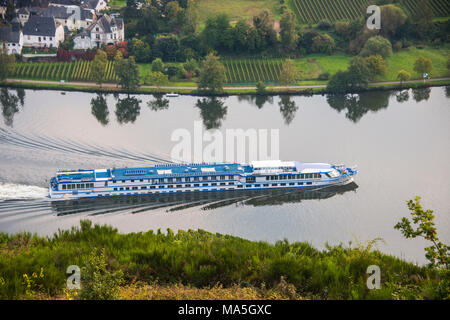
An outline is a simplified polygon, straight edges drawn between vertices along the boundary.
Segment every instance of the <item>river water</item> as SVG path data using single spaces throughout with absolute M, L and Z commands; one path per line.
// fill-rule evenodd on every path
M 258 97 L 252 96 L 234 96 L 223 98 L 184 96 L 170 98 L 148 95 L 101 95 L 90 93 L 0 88 L 0 99 L 3 120 L 0 124 L 0 233 L 26 231 L 46 235 L 78 224 L 80 219 L 89 218 L 94 222 L 111 224 L 123 232 L 131 232 L 161 229 L 198 229 L 239 236 L 247 239 L 274 242 L 278 240 L 306 241 L 321 249 L 326 244 L 353 244 L 377 238 L 384 239 L 376 246 L 382 251 L 421 264 L 425 262 L 423 249 L 426 243 L 418 239 L 406 241 L 393 226 L 404 216 L 410 215 L 405 201 L 421 195 L 423 206 L 434 210 L 440 239 L 450 243 L 450 117 L 449 88 L 437 87 L 429 89 L 371 92 L 358 95 L 332 96 L 327 95 Z M 310 191 L 272 192 L 257 192 L 133 198 L 95 201 L 50 202 L 47 198 L 47 182 L 57 169 L 97 168 L 146 165 L 171 161 L 171 154 L 179 142 L 174 141 L 174 133 L 189 133 L 194 140 L 200 128 L 203 137 L 214 134 L 225 137 L 227 130 L 252 130 L 260 134 L 265 129 L 269 136 L 277 130 L 274 140 L 278 145 L 272 151 L 277 149 L 281 160 L 357 165 L 359 170 L 354 183 L 343 188 Z M 247 140 L 247 150 L 253 147 L 252 140 Z M 252 160 L 251 155 L 246 153 L 246 160 Z

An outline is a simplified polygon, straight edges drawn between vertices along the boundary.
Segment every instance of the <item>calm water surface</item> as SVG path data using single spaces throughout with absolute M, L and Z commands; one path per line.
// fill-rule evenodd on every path
M 278 240 L 307 241 L 320 248 L 326 243 L 334 244 L 368 240 L 380 237 L 386 242 L 377 245 L 382 251 L 420 263 L 424 262 L 423 243 L 419 240 L 405 240 L 393 227 L 400 218 L 409 214 L 405 202 L 420 194 L 424 207 L 435 210 L 439 236 L 445 242 L 450 242 L 450 119 L 449 88 L 420 89 L 401 92 L 372 92 L 359 95 L 333 96 L 232 97 L 216 99 L 186 96 L 167 99 L 161 96 L 141 95 L 102 95 L 73 92 L 21 90 L 1 88 L 0 97 L 3 118 L 0 124 L 0 232 L 30 231 L 49 236 L 59 228 L 70 228 L 84 218 L 113 225 L 123 232 L 163 229 L 200 229 L 243 237 L 248 239 L 274 242 Z M 136 166 L 169 161 L 171 151 L 175 144 L 170 138 L 174 130 L 184 128 L 192 132 L 196 121 L 201 121 L 204 131 L 225 133 L 226 129 L 279 129 L 280 159 L 314 162 L 357 164 L 360 171 L 353 184 L 343 188 L 302 192 L 258 192 L 134 198 L 95 201 L 51 202 L 46 199 L 47 181 L 57 169 Z

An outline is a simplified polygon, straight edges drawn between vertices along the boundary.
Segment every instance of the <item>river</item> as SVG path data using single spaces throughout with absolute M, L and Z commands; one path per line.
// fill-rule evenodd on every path
M 0 123 L 0 232 L 10 233 L 24 231 L 46 235 L 79 224 L 80 219 L 88 218 L 97 223 L 114 225 L 122 232 L 132 232 L 161 229 L 199 229 L 273 243 L 279 240 L 306 241 L 322 249 L 326 243 L 352 245 L 376 238 L 384 239 L 376 247 L 382 251 L 421 264 L 426 262 L 423 249 L 426 243 L 420 239 L 408 240 L 392 227 L 404 216 L 409 216 L 406 201 L 420 195 L 425 208 L 434 209 L 439 236 L 443 242 L 450 243 L 450 118 L 449 87 L 436 87 L 403 91 L 378 91 L 353 95 L 273 96 L 232 96 L 224 98 L 185 96 L 170 98 L 148 95 L 101 95 L 90 93 L 0 88 L 0 101 L 3 119 Z M 174 133 L 190 133 L 194 140 L 200 128 L 203 137 L 215 134 L 226 138 L 227 130 L 252 130 L 258 134 L 275 132 L 279 159 L 357 165 L 359 172 L 354 183 L 344 188 L 326 190 L 281 192 L 216 194 L 69 202 L 50 202 L 46 197 L 48 180 L 57 169 L 96 168 L 145 165 L 170 161 L 172 152 L 179 142 L 174 141 Z M 248 139 L 247 150 L 253 146 Z M 203 151 L 208 143 L 204 140 Z

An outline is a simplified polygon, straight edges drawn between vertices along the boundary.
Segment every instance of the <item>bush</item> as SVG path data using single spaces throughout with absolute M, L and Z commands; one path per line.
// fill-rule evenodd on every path
M 325 73 L 321 73 L 318 77 L 318 80 L 329 80 L 330 76 L 330 73 L 328 72 L 323 72 Z

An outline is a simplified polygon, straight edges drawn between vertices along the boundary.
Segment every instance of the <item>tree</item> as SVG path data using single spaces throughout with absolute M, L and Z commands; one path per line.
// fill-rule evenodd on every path
M 286 59 L 282 66 L 282 67 L 279 80 L 280 84 L 284 85 L 288 85 L 296 82 L 297 78 L 297 71 L 291 59 Z
M 253 17 L 253 24 L 256 30 L 260 36 L 264 44 L 263 46 L 268 46 L 276 44 L 276 33 L 273 28 L 274 23 L 272 14 L 267 10 L 262 10 L 258 15 Z
M 280 29 L 281 42 L 284 50 L 289 53 L 294 51 L 297 45 L 298 39 L 299 37 L 296 28 L 296 16 L 290 9 L 286 9 L 283 14 L 280 21 Z
M 402 85 L 404 81 L 408 81 L 410 79 L 411 75 L 410 73 L 404 70 L 400 70 L 397 75 L 397 79 L 401 82 L 401 86 Z
M 312 41 L 312 52 L 326 53 L 327 54 L 331 55 L 335 47 L 335 43 L 333 39 L 327 34 L 322 34 L 324 35 L 319 35 L 313 38 Z
M 188 59 L 183 65 L 184 69 L 186 72 L 185 76 L 188 78 L 192 78 L 193 76 L 197 75 L 199 71 L 198 64 L 196 60 L 191 58 L 192 59 Z
M 131 90 L 136 89 L 139 81 L 139 72 L 138 67 L 133 56 L 129 57 L 128 59 L 124 59 L 118 55 L 114 62 L 115 68 L 116 73 L 118 77 L 118 82 L 124 89 Z
M 164 85 L 165 85 L 169 82 L 168 77 L 166 74 L 162 74 L 164 73 L 157 71 L 159 72 L 151 72 L 147 74 L 146 75 L 144 78 L 144 83 L 148 85 L 153 85 L 159 88 Z
M 416 196 L 415 200 L 409 200 L 407 203 L 410 213 L 412 217 L 412 221 L 405 217 L 402 218 L 400 222 L 396 224 L 394 228 L 401 231 L 401 232 L 405 238 L 414 238 L 421 237 L 431 242 L 431 246 L 425 248 L 426 253 L 425 255 L 429 262 L 429 267 L 443 267 L 449 270 L 450 254 L 450 246 L 447 245 L 441 242 L 437 236 L 437 232 L 434 221 L 433 210 L 424 210 L 420 203 L 420 197 Z
M 8 55 L 7 49 L 5 48 L 1 42 L 0 43 L 0 82 L 4 81 L 6 79 L 11 75 L 14 73 L 15 67 L 15 56 L 13 55 Z
M 153 72 L 162 72 L 164 69 L 164 64 L 161 58 L 157 58 L 152 61 L 151 68 Z
M 450 56 L 449 56 L 446 63 L 447 70 L 450 71 Z
M 417 10 L 416 10 L 413 18 L 417 26 L 415 30 L 419 38 L 423 39 L 430 35 L 432 31 L 433 27 L 433 20 L 434 16 L 431 9 L 431 5 L 429 0 L 420 0 L 417 5 Z
M 131 53 L 135 58 L 137 63 L 138 62 L 147 62 L 150 60 L 151 56 L 150 48 L 149 44 L 144 42 L 141 40 L 137 38 L 133 38 L 131 44 Z
M 349 74 L 349 80 L 348 84 L 353 88 L 363 87 L 367 87 L 370 76 L 370 71 L 365 59 L 364 59 L 356 55 L 350 62 L 348 70 Z
M 365 58 L 365 61 L 370 72 L 370 77 L 372 78 L 377 75 L 381 75 L 385 74 L 387 70 L 387 66 L 386 62 L 382 57 L 381 55 L 373 55 L 375 56 L 370 56 Z
M 360 53 L 361 56 L 365 57 L 375 55 L 380 55 L 385 59 L 393 54 L 392 53 L 392 46 L 389 40 L 381 36 L 375 36 L 368 39 Z
M 95 82 L 101 86 L 104 79 L 104 75 L 107 63 L 107 56 L 106 52 L 100 49 L 98 49 L 95 57 L 93 61 L 91 71 L 91 75 Z
M 195 5 L 195 1 L 193 0 L 188 0 L 186 9 L 184 11 L 184 20 L 181 29 L 182 34 L 190 34 L 195 33 L 197 25 L 197 21 L 198 17 L 197 12 Z
M 198 86 L 198 90 L 204 90 L 209 91 L 213 93 L 218 93 L 223 91 L 223 86 L 226 80 L 225 71 L 226 73 L 225 67 L 220 62 L 219 58 L 212 53 L 209 53 L 205 58 L 202 63 L 199 79 Z
M 267 91 L 266 88 L 265 84 L 261 81 L 258 81 L 256 85 L 256 90 L 258 95 L 265 95 Z
M 420 57 L 415 61 L 414 66 L 414 71 L 415 71 L 421 75 L 425 74 L 426 73 L 430 73 L 432 69 L 432 63 L 431 59 L 426 58 L 422 56 L 418 56 Z
M 6 8 L 5 17 L 5 19 L 9 22 L 11 22 L 14 17 L 15 11 L 14 1 L 12 0 L 8 1 Z
M 407 18 L 406 14 L 404 13 L 402 9 L 392 4 L 388 4 L 380 7 L 381 13 L 381 29 L 380 31 L 383 36 L 388 37 L 392 37 L 396 35 L 397 29 L 405 23 Z

